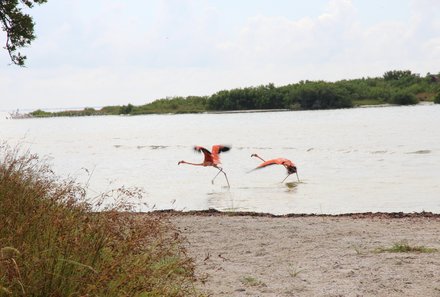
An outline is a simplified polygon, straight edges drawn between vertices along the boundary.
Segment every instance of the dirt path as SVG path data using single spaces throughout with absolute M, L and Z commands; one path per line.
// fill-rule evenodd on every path
M 343 217 L 309 217 L 279 218 L 244 216 L 208 215 L 171 215 L 171 220 L 182 232 L 187 239 L 189 253 L 196 261 L 200 289 L 212 296 L 440 296 L 440 219 L 436 217 L 414 217 L 396 218 L 370 217 L 363 218 Z M 392 247 L 395 243 L 405 243 L 412 247 L 419 246 L 439 249 L 437 252 L 425 253 L 416 252 L 402 253 L 377 252 L 378 248 Z

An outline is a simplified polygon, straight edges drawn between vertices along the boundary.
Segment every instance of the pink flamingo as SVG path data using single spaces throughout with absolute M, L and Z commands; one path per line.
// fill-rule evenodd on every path
M 197 166 L 210 166 L 214 167 L 219 170 L 219 171 L 212 180 L 213 185 L 215 178 L 221 173 L 219 172 L 223 173 L 226 179 L 228 186 L 229 187 L 230 187 L 228 179 L 226 174 L 223 170 L 219 165 L 221 164 L 219 154 L 222 152 L 226 152 L 230 150 L 230 147 L 221 145 L 213 145 L 212 148 L 212 152 L 205 148 L 200 146 L 196 146 L 195 145 L 194 150 L 198 152 L 203 152 L 204 156 L 204 161 L 201 163 L 194 163 L 188 162 L 183 160 L 178 162 L 178 165 L 183 164 L 185 164 Z
M 263 161 L 260 165 L 255 168 L 254 170 L 263 168 L 272 165 L 283 165 L 287 170 L 287 174 L 286 178 L 284 178 L 282 182 L 284 182 L 291 174 L 296 173 L 297 178 L 299 183 L 299 179 L 296 165 L 291 161 L 287 159 L 283 158 L 279 158 L 273 159 L 266 161 L 256 154 L 252 154 L 251 157 L 256 157 Z

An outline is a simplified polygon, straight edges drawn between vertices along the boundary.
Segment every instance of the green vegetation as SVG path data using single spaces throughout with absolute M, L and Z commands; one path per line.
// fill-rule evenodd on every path
M 251 287 L 266 287 L 267 285 L 263 282 L 252 276 L 245 276 L 241 278 L 240 281 L 243 285 Z
M 179 233 L 160 215 L 136 215 L 125 212 L 131 206 L 124 203 L 117 206 L 107 208 L 102 212 L 93 212 L 92 205 L 84 202 L 85 189 L 71 181 L 61 180 L 54 176 L 50 168 L 36 156 L 2 145 L 0 151 L 0 296 L 195 296 L 193 262 L 186 256 Z M 135 198 L 136 192 L 121 188 L 120 192 L 130 198 Z
M 194 113 L 214 111 L 252 110 L 267 109 L 278 109 L 299 110 L 345 108 L 363 105 L 390 104 L 406 105 L 411 104 L 416 104 L 420 101 L 431 101 L 440 102 L 440 73 L 436 75 L 427 74 L 424 78 L 408 70 L 402 71 L 387 71 L 383 77 L 343 80 L 335 82 L 315 81 L 302 81 L 298 83 L 277 87 L 273 84 L 228 90 L 223 90 L 209 96 L 195 96 L 160 99 L 148 104 L 137 106 L 130 104 L 122 106 L 107 106 L 97 110 L 90 108 L 76 111 L 46 112 L 38 110 L 29 114 L 35 117 L 58 116 L 111 115 L 133 115 L 159 113 Z
M 423 253 L 431 253 L 439 251 L 435 248 L 431 248 L 423 246 L 411 246 L 407 243 L 403 242 L 400 243 L 395 243 L 392 247 L 386 248 L 379 248 L 375 250 L 378 253 L 386 252 L 397 253 L 406 253 L 410 252 Z
M 439 104 L 440 104 L 440 91 L 439 91 L 434 99 L 434 103 Z
M 0 20 L 1 28 L 6 34 L 6 44 L 4 48 L 8 51 L 12 63 L 21 66 L 25 65 L 26 56 L 22 55 L 18 50 L 31 44 L 31 42 L 35 39 L 34 28 L 34 23 L 32 17 L 25 13 L 23 13 L 22 7 L 33 8 L 36 3 L 38 5 L 47 2 L 47 0 L 24 0 L 20 1 L 16 0 L 2 0 L 0 3 Z
M 397 92 L 392 96 L 391 101 L 393 104 L 404 105 L 411 105 L 419 103 L 415 95 L 411 93 L 407 92 Z
M 300 269 L 292 265 L 290 265 L 289 270 L 289 274 L 290 276 L 295 278 L 296 277 L 302 272 L 304 271 L 304 269 Z

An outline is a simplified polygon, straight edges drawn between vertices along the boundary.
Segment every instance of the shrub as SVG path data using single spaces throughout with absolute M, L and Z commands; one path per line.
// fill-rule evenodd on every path
M 435 96 L 434 101 L 435 102 L 433 103 L 440 104 L 440 92 Z
M 133 105 L 129 103 L 128 105 L 124 105 L 120 107 L 119 113 L 122 114 L 130 114 L 133 110 L 134 106 Z
M 391 103 L 401 105 L 408 105 L 417 104 L 418 102 L 418 100 L 414 94 L 403 92 L 398 92 L 394 94 L 391 99 Z
M 156 215 L 138 216 L 121 211 L 131 208 L 123 203 L 98 213 L 92 211 L 93 206 L 84 200 L 85 189 L 74 182 L 57 178 L 43 160 L 29 153 L 20 154 L 18 150 L 2 145 L 0 151 L 0 295 L 23 296 L 190 296 L 196 294 L 193 287 L 193 264 L 181 246 L 181 239 L 178 232 L 169 225 L 164 218 Z M 131 197 L 137 194 L 121 188 L 118 192 Z
M 37 110 L 36 110 L 30 113 L 31 116 L 36 117 L 50 117 L 52 113 L 44 111 L 40 109 Z

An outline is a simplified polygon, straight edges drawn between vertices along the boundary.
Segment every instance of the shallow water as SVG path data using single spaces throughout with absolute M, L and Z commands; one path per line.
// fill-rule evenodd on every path
M 42 156 L 49 156 L 56 174 L 73 177 L 83 183 L 89 182 L 89 197 L 123 186 L 144 188 L 145 194 L 139 210 L 163 209 L 194 210 L 213 208 L 221 210 L 267 212 L 276 214 L 295 213 L 337 213 L 377 211 L 425 211 L 440 212 L 440 105 L 418 105 L 406 107 L 390 107 L 308 111 L 218 114 L 156 115 L 126 117 L 120 116 L 10 120 L 0 119 L 0 139 L 12 144 L 19 143 Z M 223 165 L 232 187 L 227 189 L 224 176 L 218 175 L 214 185 L 210 181 L 218 171 L 216 169 L 177 164 L 180 159 L 197 163 L 202 161 L 203 155 L 195 154 L 192 149 L 193 145 L 201 145 L 210 149 L 212 144 L 232 144 L 232 150 L 221 155 Z M 280 157 L 289 158 L 298 165 L 300 183 L 293 174 L 283 183 L 286 173 L 282 166 L 273 166 L 247 173 L 261 162 L 250 156 L 253 152 L 266 159 Z

